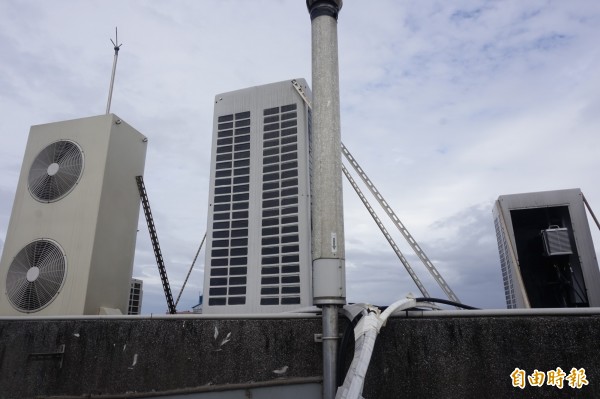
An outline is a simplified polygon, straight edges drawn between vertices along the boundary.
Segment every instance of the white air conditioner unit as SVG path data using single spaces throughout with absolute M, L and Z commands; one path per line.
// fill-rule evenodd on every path
M 110 114 L 31 127 L 0 266 L 0 315 L 75 315 L 109 313 L 118 310 L 123 314 L 127 312 L 140 202 L 135 176 L 143 175 L 147 138 L 114 115 Z

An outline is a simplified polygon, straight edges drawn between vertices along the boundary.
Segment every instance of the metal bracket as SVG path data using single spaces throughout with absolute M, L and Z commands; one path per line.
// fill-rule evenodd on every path
M 62 368 L 65 350 L 65 344 L 61 344 L 56 352 L 40 353 L 31 353 L 28 355 L 29 359 L 33 360 L 37 360 L 58 359 L 59 361 L 59 368 Z
M 314 342 L 318 343 L 322 343 L 324 339 L 325 340 L 337 340 L 342 338 L 343 336 L 343 334 L 341 332 L 337 338 L 335 337 L 323 337 L 322 333 L 316 333 L 318 334 L 314 334 Z
M 296 80 L 292 80 L 291 82 L 293 86 L 297 91 L 308 107 L 310 109 L 312 109 L 312 106 L 310 102 L 307 97 L 302 88 Z

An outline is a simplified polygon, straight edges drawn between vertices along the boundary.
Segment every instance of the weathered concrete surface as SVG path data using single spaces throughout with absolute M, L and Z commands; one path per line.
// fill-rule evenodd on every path
M 321 368 L 321 346 L 313 341 L 321 326 L 321 319 L 251 320 L 174 319 L 170 320 L 76 320 L 50 321 L 0 321 L 0 398 L 37 396 L 122 394 L 128 392 L 174 391 L 186 388 L 269 381 L 279 378 L 273 371 L 287 366 L 286 378 L 319 377 Z M 30 353 L 53 352 L 62 344 L 66 345 L 61 369 L 59 358 L 35 360 Z
M 114 395 L 118 397 L 130 392 L 153 392 L 186 393 L 231 387 L 256 386 L 295 382 L 317 383 L 322 372 L 320 344 L 314 342 L 314 333 L 320 333 L 321 319 L 247 320 L 187 319 L 126 320 L 62 320 L 50 321 L 0 320 L 0 398 L 25 397 Z M 363 391 L 364 398 L 438 398 L 600 398 L 600 316 L 537 316 L 530 317 L 396 318 L 388 321 L 378 337 Z M 561 367 L 567 375 L 573 367 L 585 369 L 589 384 L 580 390 L 569 388 L 567 380 L 562 390 L 552 386 L 517 388 L 512 387 L 510 373 L 517 367 L 531 374 L 535 369 L 546 372 Z M 34 359 L 29 353 L 56 351 L 61 344 L 66 345 L 61 369 L 58 358 Z M 272 371 L 289 366 L 282 379 Z M 352 348 L 346 348 L 347 362 L 353 357 Z M 340 325 L 342 332 L 347 323 Z
M 461 318 L 393 319 L 382 329 L 375 347 L 363 394 L 365 398 L 577 398 L 600 398 L 600 316 L 556 317 L 537 317 L 491 317 Z M 510 375 L 516 367 L 524 370 L 529 374 L 536 370 L 545 372 L 560 367 L 568 375 L 572 367 L 585 369 L 589 385 L 578 389 L 570 388 L 566 379 L 562 390 L 553 386 L 514 388 Z

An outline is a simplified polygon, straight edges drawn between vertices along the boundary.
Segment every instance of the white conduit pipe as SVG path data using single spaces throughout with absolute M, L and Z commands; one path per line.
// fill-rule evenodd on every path
M 416 302 L 414 298 L 408 297 L 391 304 L 382 314 L 378 308 L 370 305 L 363 312 L 365 314 L 354 329 L 355 341 L 355 353 L 350 368 L 342 386 L 337 390 L 336 399 L 361 399 L 365 376 L 368 368 L 377 336 L 380 330 L 385 324 L 388 318 L 396 311 L 411 308 L 416 306 Z

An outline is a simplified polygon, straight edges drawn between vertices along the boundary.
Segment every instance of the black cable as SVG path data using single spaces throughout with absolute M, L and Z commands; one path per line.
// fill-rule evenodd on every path
M 479 308 L 474 307 L 460 303 L 444 299 L 438 298 L 433 298 L 421 297 L 419 298 L 415 298 L 416 303 L 417 302 L 427 302 L 440 303 L 445 304 L 470 310 L 478 310 Z
M 350 339 L 354 340 L 354 330 L 359 321 L 363 315 L 361 311 L 350 322 L 350 326 L 347 327 L 343 335 L 342 339 L 338 348 L 336 373 L 337 379 L 337 386 L 342 386 L 346 375 L 345 371 L 346 347 Z
M 361 312 L 354 317 L 350 322 L 350 324 L 343 334 L 342 339 L 338 348 L 336 373 L 337 377 L 337 386 L 342 386 L 346 375 L 345 371 L 346 351 L 346 347 L 350 339 L 354 339 L 354 329 L 364 314 Z M 477 310 L 478 308 L 452 301 L 438 298 L 430 298 L 422 297 L 420 298 L 415 298 L 415 302 L 429 302 L 440 303 L 471 310 Z M 386 309 L 386 306 L 376 306 L 382 311 Z

